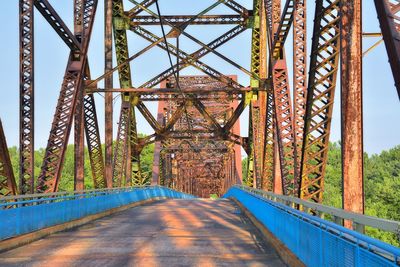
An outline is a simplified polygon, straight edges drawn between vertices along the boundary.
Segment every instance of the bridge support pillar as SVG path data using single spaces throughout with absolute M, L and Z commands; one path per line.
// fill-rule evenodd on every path
M 106 185 L 108 188 L 112 188 L 112 180 L 113 172 L 112 174 L 113 148 L 113 94 L 110 92 L 105 93 L 105 175 Z M 112 69 L 113 60 L 112 59 L 112 51 L 113 53 L 112 44 L 112 0 L 105 0 L 105 30 L 104 34 L 105 38 L 105 74 Z M 110 75 L 105 78 L 105 89 L 113 89 L 113 77 L 114 76 Z
M 343 1 L 341 8 L 341 107 L 342 145 L 342 168 L 343 190 L 343 209 L 358 213 L 364 213 L 363 167 L 363 122 L 362 99 L 362 31 L 361 0 L 353 0 L 349 1 Z M 345 227 L 351 227 L 351 222 L 345 222 Z

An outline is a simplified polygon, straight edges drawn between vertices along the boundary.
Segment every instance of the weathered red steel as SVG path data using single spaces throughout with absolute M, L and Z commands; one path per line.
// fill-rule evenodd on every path
M 34 0 L 21 0 L 19 3 L 20 29 L 20 104 L 19 108 L 20 112 L 20 145 L 19 150 L 20 154 L 19 171 L 19 190 L 21 194 L 28 194 L 34 192 Z

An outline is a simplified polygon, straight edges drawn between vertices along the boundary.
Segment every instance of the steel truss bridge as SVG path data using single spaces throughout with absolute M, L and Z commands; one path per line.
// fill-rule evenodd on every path
M 284 247 L 300 263 L 312 266 L 331 265 L 325 260 L 338 259 L 348 252 L 340 242 L 347 242 L 358 250 L 350 265 L 367 265 L 372 262 L 360 260 L 360 255 L 377 258 L 377 265 L 399 265 L 399 250 L 362 235 L 364 225 L 395 233 L 400 233 L 400 223 L 361 215 L 364 211 L 363 170 L 362 56 L 378 44 L 363 52 L 362 39 L 369 36 L 381 37 L 385 45 L 396 88 L 400 98 L 400 0 L 374 0 L 381 33 L 366 33 L 362 31 L 361 0 L 315 0 L 315 10 L 310 11 L 305 0 L 253 0 L 252 10 L 233 0 L 216 0 L 208 7 L 194 15 L 164 15 L 157 0 L 104 0 L 104 73 L 97 77 L 91 77 L 89 55 L 93 27 L 99 0 L 70 0 L 73 7 L 73 28 L 69 28 L 48 0 L 19 0 L 20 90 L 20 114 L 19 177 L 15 178 L 2 125 L 0 120 L 0 229 L 0 250 L 13 247 L 29 233 L 67 224 L 119 208 L 156 199 L 207 197 L 211 195 L 234 199 L 256 226 Z M 34 175 L 34 140 L 35 118 L 34 61 L 41 60 L 35 57 L 34 33 L 35 9 L 48 22 L 70 51 L 39 176 Z M 336 89 L 341 97 L 341 133 L 343 188 L 343 210 L 336 210 L 321 205 L 323 194 L 334 100 Z M 171 65 L 142 84 L 133 85 L 131 66 L 137 59 L 156 47 L 164 51 Z M 318 253 L 328 245 L 339 254 L 325 255 L 315 262 L 311 260 L 312 250 L 303 251 L 298 244 L 312 237 L 298 236 L 303 228 L 281 230 L 277 224 L 291 228 L 296 220 L 318 227 L 318 234 L 329 233 L 336 238 L 321 237 Z M 245 68 L 220 52 L 219 48 L 247 31 L 251 31 L 251 46 L 250 69 Z M 74 132 L 74 193 L 58 192 L 67 147 L 72 128 Z M 248 76 L 248 84 L 239 83 L 236 73 L 222 73 L 203 59 L 210 54 Z M 186 29 L 201 24 L 208 32 L 217 25 L 224 25 L 227 30 L 213 40 L 204 42 Z M 153 142 L 155 146 L 152 176 L 143 172 L 140 157 L 142 149 Z M 94 94 L 104 95 L 105 114 L 104 151 L 102 147 Z M 85 141 L 88 148 L 94 191 L 85 191 L 84 162 Z M 56 216 L 38 218 L 33 215 L 35 207 L 46 213 L 52 211 L 53 204 L 69 211 L 60 222 Z M 129 31 L 149 42 L 146 47 L 133 54 L 129 53 L 128 45 L 133 46 L 128 37 Z M 121 98 L 116 136 L 113 141 L 113 99 L 118 94 Z M 143 116 L 155 132 L 147 136 L 139 135 L 138 112 Z M 239 119 L 248 107 L 248 136 L 241 136 Z M 196 51 L 185 51 L 179 43 L 183 38 L 199 45 Z M 247 153 L 247 175 L 244 181 L 242 175 L 241 148 Z M 181 75 L 181 71 L 189 66 L 203 75 Z M 158 112 L 154 117 L 146 103 L 158 101 Z M 31 212 L 30 216 L 2 217 L 24 210 Z M 293 38 L 292 55 L 284 52 L 291 34 Z M 217 15 L 212 11 L 222 5 L 231 13 Z M 280 219 L 270 221 L 264 214 L 269 212 Z M 25 227 L 14 232 L 10 227 L 17 223 Z M 313 25 L 307 24 L 307 12 L 313 16 Z M 288 70 L 287 58 L 293 59 L 293 70 Z M 84 213 L 73 209 L 71 203 L 79 204 Z M 116 72 L 119 78 L 118 89 L 112 77 Z M 307 36 L 309 26 L 312 26 L 312 39 Z M 332 222 L 319 218 L 326 213 Z M 104 205 L 100 201 L 109 201 L 114 204 Z

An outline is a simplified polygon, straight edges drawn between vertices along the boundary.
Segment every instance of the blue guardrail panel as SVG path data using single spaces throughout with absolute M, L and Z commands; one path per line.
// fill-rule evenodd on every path
M 236 187 L 232 187 L 224 196 L 224 198 L 234 198 L 240 202 L 245 208 L 277 238 L 301 260 L 305 265 L 313 267 L 326 266 L 397 266 L 400 261 L 400 249 L 380 241 L 361 234 L 330 222 L 264 198 L 260 196 Z
M 30 204 L 17 208 L 3 209 L 11 203 L 0 204 L 0 240 L 2 240 L 42 229 L 48 227 L 78 219 L 91 215 L 140 201 L 161 197 L 168 198 L 189 199 L 194 198 L 194 196 L 176 191 L 167 188 L 155 186 L 156 187 L 133 188 L 130 190 L 114 191 L 100 195 L 80 195 L 72 197 L 57 197 L 44 200 L 43 199 L 21 202 L 21 204 Z M 11 204 L 18 204 L 18 202 L 14 202 Z

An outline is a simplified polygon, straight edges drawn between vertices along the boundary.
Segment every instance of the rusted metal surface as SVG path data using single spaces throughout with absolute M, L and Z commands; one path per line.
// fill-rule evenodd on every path
M 81 45 L 74 35 L 51 5 L 47 0 L 34 0 L 34 4 L 37 9 L 43 16 L 47 20 L 50 25 L 56 32 L 69 48 L 73 51 L 78 51 L 82 49 Z M 90 0 L 89 3 L 90 5 Z
M 342 135 L 341 141 L 342 151 L 342 168 L 343 190 L 343 209 L 357 213 L 364 213 L 364 198 L 363 161 L 363 116 L 362 93 L 362 31 L 361 0 L 353 0 L 342 3 L 341 10 L 341 94 L 341 109 L 342 119 L 341 123 Z M 351 222 L 346 221 L 345 226 L 351 227 Z
M 267 93 L 259 91 L 254 96 L 255 99 L 251 100 L 250 105 L 251 113 L 250 111 L 251 129 L 249 129 L 250 145 L 252 157 L 248 162 L 249 177 L 247 177 L 248 183 L 257 188 L 261 188 L 262 186 L 264 163 L 265 135 L 266 113 Z M 252 77 L 250 81 L 250 86 L 255 90 L 264 89 L 267 76 L 267 37 L 266 12 L 262 1 L 254 1 L 253 9 L 254 19 L 254 24 L 252 30 L 251 66 L 251 72 L 258 76 L 261 80 Z
M 198 17 L 189 23 L 192 25 L 210 25 L 214 24 L 218 25 L 225 24 L 242 24 L 246 23 L 245 18 L 239 15 L 203 15 Z M 130 24 L 133 25 L 159 25 L 159 20 L 151 16 L 132 16 Z M 179 16 L 162 16 L 162 19 L 168 21 L 169 23 L 176 24 L 185 23 L 194 17 L 190 15 L 181 15 Z
M 19 188 L 20 194 L 28 194 L 34 192 L 34 0 L 20 0 L 19 3 L 20 33 L 19 37 L 20 53 L 20 115 L 19 119 L 20 123 L 20 137 L 19 150 L 20 154 L 19 161 Z
M 110 92 L 105 94 L 105 115 L 104 119 L 105 127 L 105 155 L 104 176 L 106 180 L 106 184 L 108 188 L 112 188 L 112 177 L 113 145 L 113 96 Z M 105 58 L 105 67 L 104 72 L 106 73 L 112 69 L 113 60 L 112 21 L 112 0 L 104 0 L 104 12 L 105 30 L 104 34 Z M 104 85 L 106 89 L 111 89 L 113 86 L 113 79 L 112 75 L 105 77 L 104 81 Z
M 295 5 L 297 1 L 293 0 L 287 0 L 283 9 L 282 15 L 276 14 L 273 16 L 282 16 L 276 20 L 276 24 L 280 25 L 275 25 L 276 29 L 274 32 L 274 35 L 272 45 L 272 53 L 275 58 L 279 58 L 283 55 L 283 51 L 284 45 L 290 29 L 293 22 L 294 13 L 295 9 Z M 280 7 L 278 9 L 278 4 L 277 2 L 275 8 L 280 11 Z M 279 5 L 280 6 L 280 2 Z
M 113 174 L 113 187 L 121 187 L 124 180 L 126 167 L 127 151 L 129 133 L 130 117 L 130 102 L 123 102 L 121 106 L 120 116 L 119 121 L 118 127 L 117 136 L 114 147 Z
M 12 195 L 17 195 L 17 187 L 13 170 L 11 163 L 10 156 L 7 145 L 6 139 L 3 128 L 2 123 L 0 118 L 0 197 Z
M 284 12 L 282 18 L 289 16 L 287 24 L 279 18 L 280 10 L 280 1 L 273 1 L 272 30 L 275 36 L 274 40 L 271 41 L 273 50 L 270 61 L 271 74 L 272 78 L 274 108 L 275 132 L 277 135 L 277 143 L 279 150 L 280 167 L 283 190 L 284 195 L 297 195 L 298 190 L 297 167 L 297 156 L 293 115 L 291 96 L 289 82 L 289 75 L 287 69 L 284 48 L 276 46 L 277 39 L 283 45 L 286 33 L 281 33 L 282 29 L 288 29 L 293 19 L 293 3 L 287 2 L 284 8 Z
M 400 36 L 400 0 L 374 0 L 380 25 L 388 56 L 392 71 L 399 97 L 400 98 Z
M 158 123 L 164 128 L 158 132 L 158 141 L 156 153 L 159 153 L 158 159 L 161 163 L 153 162 L 153 181 L 160 180 L 164 185 L 202 197 L 208 197 L 212 194 L 221 195 L 232 185 L 240 182 L 242 175 L 238 173 L 241 169 L 240 147 L 236 144 L 227 140 L 231 130 L 224 130 L 223 126 L 229 121 L 238 105 L 237 100 L 229 100 L 228 94 L 223 92 L 216 93 L 211 91 L 212 94 L 226 95 L 218 99 L 203 101 L 187 101 L 182 103 L 173 99 L 162 102 L 159 107 Z M 204 76 L 180 76 L 180 86 L 183 90 L 193 88 L 203 88 L 221 87 L 222 83 L 212 78 Z M 239 134 L 240 130 L 238 121 L 232 123 L 233 130 L 231 134 Z M 180 117 L 175 116 L 181 105 L 186 105 L 187 114 L 178 113 Z M 174 80 L 170 80 L 165 84 L 174 88 L 176 85 Z M 222 140 L 212 140 L 215 136 L 221 136 Z M 161 166 L 162 172 L 158 171 Z M 160 178 L 156 176 L 157 171 Z
M 38 180 L 37 192 L 53 192 L 57 191 L 59 182 L 61 177 L 61 172 L 66 149 L 72 124 L 72 120 L 76 109 L 77 100 L 77 96 L 83 80 L 83 76 L 87 62 L 86 57 L 89 45 L 95 12 L 97 5 L 97 0 L 85 1 L 84 9 L 83 38 L 81 51 L 78 57 L 75 51 L 71 51 L 68 62 L 55 113 L 42 167 Z
M 294 196 L 298 194 L 297 165 L 297 153 L 295 145 L 295 134 L 291 99 L 290 92 L 287 69 L 285 60 L 279 59 L 274 63 L 272 77 L 273 75 L 275 117 L 277 138 L 279 151 L 280 165 L 282 179 L 283 191 L 284 195 L 290 195 Z
M 74 191 L 81 191 L 85 189 L 84 184 L 84 121 L 83 100 L 84 94 L 84 90 L 83 83 L 80 83 L 76 89 L 78 91 L 76 95 L 76 107 L 74 117 Z M 83 28 L 84 4 L 84 0 L 74 0 L 74 34 L 77 40 L 82 40 Z M 87 64 L 84 68 L 88 69 Z M 86 78 L 84 76 L 83 80 Z
M 300 198 L 317 202 L 322 202 L 322 197 L 329 144 L 329 139 L 337 74 L 339 57 L 339 7 L 340 1 L 318 1 L 316 7 L 311 55 L 305 119 L 303 146 L 302 148 Z
M 295 0 L 293 26 L 293 71 L 294 75 L 293 80 L 293 95 L 294 93 L 293 102 L 293 112 L 297 154 L 297 162 L 300 162 L 303 141 L 304 129 L 304 118 L 306 107 L 307 81 L 307 17 L 306 0 L 300 0 L 296 1 Z M 297 167 L 297 172 L 300 173 L 300 163 Z
M 84 118 L 84 125 L 87 144 L 89 156 L 90 161 L 93 184 L 95 188 L 105 188 L 107 184 L 106 178 L 105 178 L 103 154 L 101 144 L 100 134 L 98 125 L 96 109 L 94 96 L 91 94 L 85 96 L 83 100 Z

